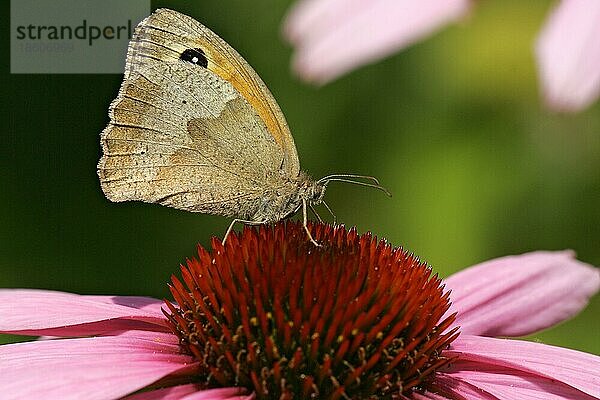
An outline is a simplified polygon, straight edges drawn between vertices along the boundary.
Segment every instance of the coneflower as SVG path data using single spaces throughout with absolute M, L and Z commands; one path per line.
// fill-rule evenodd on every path
M 181 269 L 181 278 L 172 277 L 173 303 L 138 297 L 86 296 L 37 290 L 0 290 L 0 332 L 55 337 L 55 339 L 0 346 L 0 384 L 3 399 L 171 399 L 501 399 L 506 398 L 591 399 L 600 397 L 600 356 L 519 340 L 496 339 L 490 336 L 513 336 L 529 334 L 567 319 L 581 310 L 600 285 L 600 276 L 595 268 L 575 260 L 571 252 L 539 252 L 494 260 L 471 268 L 442 281 L 418 257 L 367 234 L 325 225 L 311 225 L 311 232 L 322 248 L 308 242 L 302 224 L 280 223 L 273 227 L 246 228 L 240 235 L 231 234 L 225 246 L 214 238 L 211 251 L 198 247 L 198 258 L 190 258 Z

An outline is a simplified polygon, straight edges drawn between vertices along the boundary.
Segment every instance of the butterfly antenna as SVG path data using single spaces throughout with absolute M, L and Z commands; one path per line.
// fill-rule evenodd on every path
M 380 183 L 378 179 L 372 176 L 361 175 L 355 174 L 332 174 L 324 177 L 318 180 L 318 183 L 322 182 L 327 181 L 333 178 L 357 178 L 370 180 L 376 184 L 376 185 L 380 185 Z
M 330 182 L 334 181 L 343 182 L 354 184 L 362 186 L 371 187 L 379 190 L 383 192 L 390 197 L 392 196 L 390 192 L 384 187 L 380 185 L 378 180 L 376 178 L 368 176 L 357 175 L 343 174 L 345 175 L 339 174 L 341 175 L 330 175 L 325 177 L 318 180 L 317 183 L 322 183 L 326 185 Z M 371 183 L 363 182 L 345 178 L 356 178 L 369 179 L 375 183 Z

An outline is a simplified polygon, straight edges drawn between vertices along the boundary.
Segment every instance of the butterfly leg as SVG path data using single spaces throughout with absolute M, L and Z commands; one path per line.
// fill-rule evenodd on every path
M 317 242 L 312 236 L 307 226 L 307 204 L 306 200 L 303 200 L 302 206 L 303 212 L 303 226 L 310 240 L 314 245 L 318 247 L 322 247 L 322 245 Z
M 329 212 L 333 218 L 333 224 L 335 225 L 337 222 L 337 218 L 336 216 L 328 205 L 325 201 L 322 201 L 322 203 Z
M 308 206 L 312 212 L 316 217 L 320 223 L 323 223 L 323 221 L 319 214 L 317 212 L 312 204 L 308 204 Z
M 239 222 L 244 224 L 251 225 L 260 225 L 266 223 L 263 221 L 254 221 L 239 219 L 235 218 L 237 219 L 233 219 L 228 228 L 226 232 L 222 241 L 222 244 L 225 245 L 226 240 L 229 235 L 231 232 L 235 224 Z

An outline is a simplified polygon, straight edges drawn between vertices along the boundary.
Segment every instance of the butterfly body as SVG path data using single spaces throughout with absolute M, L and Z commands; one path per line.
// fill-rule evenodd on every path
M 273 190 L 264 193 L 263 197 L 259 200 L 258 205 L 251 216 L 249 216 L 249 220 L 254 221 L 275 222 L 288 217 L 296 213 L 304 204 L 313 205 L 317 205 L 321 203 L 325 192 L 326 187 L 321 183 L 316 182 L 305 173 L 301 171 L 299 175 L 296 179 L 284 181 L 282 185 L 275 187 L 277 183 L 273 182 Z

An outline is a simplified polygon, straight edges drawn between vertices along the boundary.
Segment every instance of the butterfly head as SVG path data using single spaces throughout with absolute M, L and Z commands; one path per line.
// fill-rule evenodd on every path
M 335 219 L 335 216 L 327 204 L 324 200 L 325 192 L 328 184 L 334 181 L 350 183 L 375 188 L 384 192 L 389 196 L 391 196 L 389 191 L 379 184 L 379 182 L 375 177 L 351 174 L 338 174 L 326 176 L 314 182 L 308 175 L 301 172 L 299 188 L 299 195 L 297 206 L 298 208 L 303 203 L 308 205 L 311 210 L 316 213 L 313 207 L 315 205 L 323 204 Z
M 327 187 L 327 183 L 316 181 L 318 182 L 310 182 L 312 183 L 307 189 L 306 194 L 306 198 L 309 203 L 317 205 L 322 203 L 325 193 Z
M 295 191 L 297 194 L 295 201 L 299 207 L 303 201 L 309 204 L 317 205 L 321 203 L 325 194 L 327 183 L 319 181 L 316 181 L 307 174 L 301 171 L 295 184 L 297 188 Z

